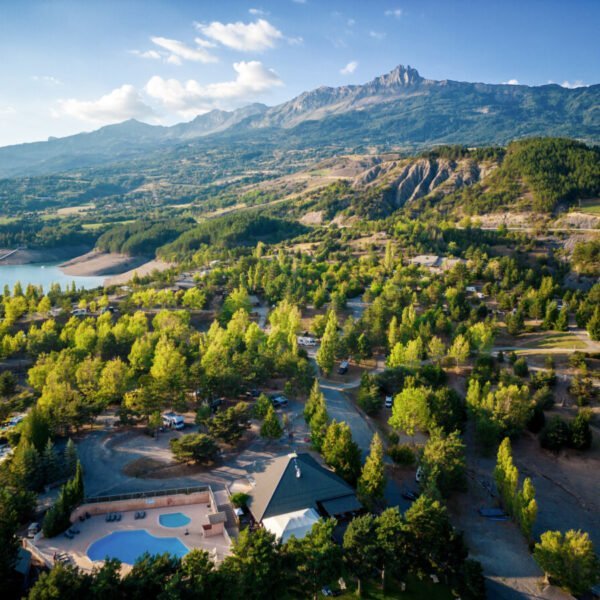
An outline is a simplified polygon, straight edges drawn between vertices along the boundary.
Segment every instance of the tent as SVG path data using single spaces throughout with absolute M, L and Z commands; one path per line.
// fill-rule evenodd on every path
M 264 519 L 262 523 L 265 528 L 276 536 L 283 544 L 293 535 L 299 539 L 308 533 L 314 524 L 319 521 L 319 515 L 313 508 L 309 508 L 287 513 Z

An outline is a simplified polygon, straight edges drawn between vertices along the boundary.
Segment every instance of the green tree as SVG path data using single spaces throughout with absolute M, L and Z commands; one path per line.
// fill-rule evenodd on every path
M 270 405 L 260 430 L 261 437 L 274 440 L 280 438 L 283 434 L 283 429 L 273 407 Z
M 385 510 L 375 520 L 377 552 L 378 558 L 378 567 L 381 571 L 382 577 L 382 582 L 385 589 L 388 573 L 397 578 L 401 578 L 408 570 L 408 566 L 406 551 L 406 543 L 404 529 L 404 524 L 398 507 L 392 507 Z
M 513 462 L 511 445 L 509 437 L 505 437 L 499 447 L 497 457 L 497 463 L 494 472 L 494 477 L 499 494 L 505 509 L 511 515 L 515 514 L 515 505 L 519 475 L 516 467 Z
M 432 361 L 439 363 L 445 355 L 446 349 L 444 344 L 440 338 L 436 336 L 433 336 L 430 341 L 428 347 L 428 354 Z
M 187 378 L 186 364 L 185 359 L 175 346 L 174 342 L 168 338 L 162 336 L 156 346 L 152 365 L 150 372 L 155 384 L 157 393 L 162 397 L 164 402 L 173 402 L 176 404 L 182 400 Z
M 78 460 L 78 456 L 76 448 L 71 438 L 69 438 L 65 447 L 64 452 L 63 460 L 64 476 L 71 477 L 75 474 L 77 466 Z
M 329 421 L 329 417 L 324 398 L 321 401 L 318 405 L 310 420 L 309 427 L 312 446 L 318 451 L 321 452 Z
M 47 417 L 35 404 L 30 410 L 24 420 L 21 427 L 21 439 L 30 442 L 39 453 L 43 453 L 50 438 L 50 428 Z
M 361 454 L 359 448 L 352 438 L 351 430 L 347 423 L 343 422 L 339 423 L 334 420 L 329 424 L 323 443 L 322 452 L 325 461 L 337 474 L 350 483 L 354 484 L 358 478 L 361 468 Z
M 448 356 L 454 360 L 457 367 L 465 363 L 469 356 L 470 352 L 470 346 L 469 341 L 462 334 L 458 334 L 454 340 L 448 351 Z
M 54 445 L 50 439 L 48 439 L 46 446 L 42 455 L 42 461 L 44 476 L 45 483 L 52 483 L 61 478 L 61 465 Z
M 562 307 L 555 322 L 555 329 L 558 331 L 568 331 L 569 318 L 567 305 Z
M 294 576 L 297 582 L 298 591 L 303 595 L 308 594 L 314 599 L 318 598 L 319 592 L 323 587 L 340 575 L 342 564 L 342 555 L 340 547 L 334 540 L 333 536 L 336 522 L 333 518 L 315 523 L 310 531 L 300 540 L 293 536 L 289 540 L 285 546 L 285 552 L 292 556 Z
M 330 310 L 328 314 L 327 323 L 324 334 L 321 339 L 321 344 L 316 354 L 316 360 L 318 365 L 326 375 L 330 374 L 333 368 L 339 343 L 338 326 L 338 320 L 335 311 Z
M 426 431 L 428 429 L 431 419 L 428 400 L 430 392 L 427 388 L 421 387 L 406 386 L 395 398 L 392 410 L 392 415 L 388 422 L 393 428 L 405 431 L 408 435 L 413 436 L 416 430 Z
M 356 596 L 362 597 L 362 583 L 364 579 L 368 578 L 375 567 L 377 563 L 378 551 L 375 518 L 371 515 L 367 514 L 362 516 L 356 517 L 350 522 L 344 534 L 343 541 L 343 553 L 344 559 L 349 569 L 357 579 L 357 585 Z
M 465 446 L 458 431 L 447 434 L 440 428 L 433 428 L 424 449 L 421 464 L 423 476 L 423 485 L 427 487 L 432 484 L 446 497 L 452 492 L 466 490 L 466 473 Z
M 200 433 L 191 433 L 170 440 L 170 447 L 175 459 L 180 462 L 194 462 L 202 464 L 209 463 L 213 461 L 218 452 L 218 447 L 213 438 L 206 434 Z
M 228 595 L 234 598 L 245 598 L 251 600 L 259 600 L 279 597 L 283 590 L 285 582 L 285 572 L 282 566 L 282 559 L 279 545 L 274 535 L 264 528 L 253 531 L 246 529 L 242 530 L 238 538 L 233 545 L 231 555 L 226 557 L 222 565 L 221 570 L 229 585 Z
M 592 443 L 592 432 L 590 427 L 591 413 L 589 409 L 580 409 L 576 417 L 570 424 L 570 445 L 574 448 L 580 450 L 586 450 L 590 448 Z
M 38 491 L 42 488 L 43 482 L 43 473 L 41 457 L 35 446 L 26 439 L 20 441 L 16 449 L 10 465 L 11 477 L 16 487 L 20 487 L 32 491 Z
M 369 371 L 363 371 L 361 377 L 361 381 L 358 393 L 357 401 L 359 405 L 367 414 L 372 415 L 376 413 L 381 408 L 381 397 L 378 384 L 375 377 L 367 372 Z
M 18 526 L 17 515 L 10 501 L 9 495 L 9 491 L 5 489 L 0 489 L 0 581 L 2 581 L 3 595 L 6 594 L 7 599 L 13 592 L 17 598 L 15 585 L 14 568 L 17 562 L 18 555 L 20 544 L 19 539 L 16 534 Z
M 518 508 L 517 519 L 520 529 L 528 541 L 531 539 L 534 524 L 537 517 L 537 503 L 535 499 L 535 489 L 530 478 L 525 478 L 523 485 L 517 496 L 516 504 Z
M 257 399 L 255 404 L 253 408 L 253 412 L 256 418 L 260 419 L 264 419 L 272 405 L 267 396 L 262 392 Z
M 383 501 L 386 483 L 383 445 L 379 435 L 375 433 L 371 442 L 369 455 L 368 455 L 357 483 L 357 490 L 359 497 L 365 506 L 373 508 L 378 502 Z
M 578 595 L 583 594 L 600 579 L 600 563 L 588 534 L 580 531 L 569 530 L 564 534 L 559 531 L 548 531 L 542 534 L 539 542 L 535 544 L 533 556 L 543 572 L 559 585 L 566 588 L 572 593 Z
M 320 388 L 318 380 L 315 377 L 315 379 L 308 398 L 304 408 L 304 418 L 306 423 L 309 424 L 312 417 L 317 408 L 320 404 L 324 403 L 324 398 Z

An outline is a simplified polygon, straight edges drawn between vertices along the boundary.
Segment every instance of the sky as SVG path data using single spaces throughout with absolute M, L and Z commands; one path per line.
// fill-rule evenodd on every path
M 366 82 L 400 64 L 413 66 L 426 78 L 531 85 L 554 83 L 568 87 L 600 83 L 600 0 L 283 0 L 17 0 L 0 0 L 0 135 L 0 146 L 64 136 L 133 118 L 149 123 L 168 125 L 187 120 L 215 108 L 229 110 L 257 101 L 273 106 L 320 85 L 336 86 Z

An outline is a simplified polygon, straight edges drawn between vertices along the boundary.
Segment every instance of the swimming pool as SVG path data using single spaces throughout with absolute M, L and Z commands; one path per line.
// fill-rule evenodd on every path
M 153 536 L 145 530 L 131 530 L 114 532 L 92 543 L 88 549 L 87 554 L 92 561 L 105 560 L 109 558 L 116 558 L 124 563 L 133 565 L 137 559 L 147 552 L 151 555 L 167 553 L 180 558 L 188 554 L 189 550 L 178 538 L 161 538 Z
M 173 528 L 178 527 L 182 527 L 187 525 L 191 522 L 191 518 L 180 512 L 175 513 L 160 514 L 159 518 L 159 522 L 161 526 Z

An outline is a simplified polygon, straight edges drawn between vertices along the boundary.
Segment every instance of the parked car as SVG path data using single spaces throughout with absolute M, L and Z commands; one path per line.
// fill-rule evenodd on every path
M 346 359 L 340 363 L 338 370 L 338 374 L 339 374 L 343 375 L 347 373 L 349 368 L 349 363 Z
M 27 535 L 28 539 L 33 539 L 37 533 L 41 530 L 41 527 L 39 523 L 35 522 L 32 522 L 28 528 Z
M 385 407 L 388 408 L 392 408 L 393 404 L 393 397 L 391 396 L 386 396 L 385 399 Z
M 419 495 L 418 493 L 411 490 L 402 493 L 402 497 L 407 500 L 411 501 L 415 501 L 418 499 Z
M 419 466 L 417 469 L 415 476 L 415 480 L 418 484 L 421 481 L 423 472 L 422 469 L 423 468 Z
M 281 395 L 275 395 L 270 398 L 272 405 L 276 408 L 287 406 L 288 402 L 288 400 L 285 396 Z
M 317 345 L 317 343 L 316 339 L 310 336 L 299 336 L 297 339 L 299 345 L 304 346 L 313 347 Z
M 81 317 L 86 316 L 89 314 L 87 309 L 85 308 L 77 308 L 71 311 L 71 315 L 74 316 Z

